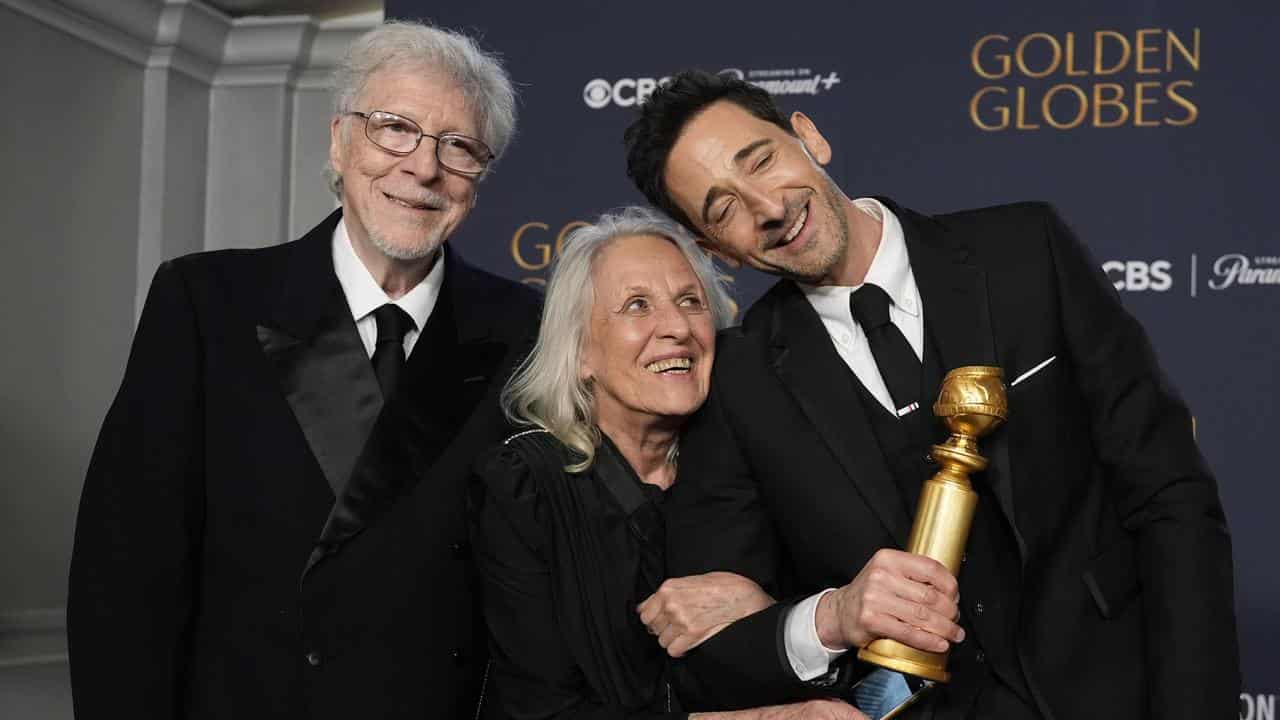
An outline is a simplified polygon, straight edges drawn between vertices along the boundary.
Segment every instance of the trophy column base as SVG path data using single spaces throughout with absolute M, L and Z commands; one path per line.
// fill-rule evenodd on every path
M 950 680 L 950 673 L 945 669 L 947 654 L 943 653 L 935 653 L 920 651 L 892 640 L 879 639 L 859 651 L 858 659 L 887 669 L 945 684 Z

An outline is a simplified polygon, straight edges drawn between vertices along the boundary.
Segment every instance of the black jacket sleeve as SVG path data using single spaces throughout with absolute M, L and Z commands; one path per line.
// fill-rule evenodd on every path
M 1190 412 L 1158 365 L 1153 349 L 1137 320 L 1124 310 L 1115 291 L 1095 261 L 1052 208 L 1044 207 L 1044 222 L 1058 287 L 1066 346 L 1088 409 L 1093 443 L 1123 525 L 1137 546 L 1135 556 L 1142 593 L 1151 716 L 1162 718 L 1228 717 L 1237 714 L 1240 676 L 1234 612 L 1231 543 L 1215 481 L 1196 445 Z
M 170 718 L 179 717 L 187 638 L 202 521 L 202 422 L 201 357 L 197 319 L 181 274 L 172 262 L 164 264 L 156 274 L 137 329 L 122 385 L 108 412 L 91 459 L 80 502 L 71 565 L 68 607 L 68 635 L 74 708 L 77 718 Z

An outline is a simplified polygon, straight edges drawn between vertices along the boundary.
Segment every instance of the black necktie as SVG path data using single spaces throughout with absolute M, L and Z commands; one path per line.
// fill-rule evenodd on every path
M 381 306 L 373 311 L 377 327 L 377 336 L 372 362 L 384 399 L 389 400 L 394 394 L 403 368 L 405 364 L 404 339 L 407 332 L 415 326 L 412 318 L 398 306 L 389 303 Z
M 896 410 L 895 415 L 905 415 L 909 406 L 919 401 L 921 362 L 898 327 L 890 321 L 889 312 L 890 298 L 881 287 L 871 284 L 865 284 L 850 296 L 850 307 L 854 318 L 864 330 L 877 366 L 893 400 Z

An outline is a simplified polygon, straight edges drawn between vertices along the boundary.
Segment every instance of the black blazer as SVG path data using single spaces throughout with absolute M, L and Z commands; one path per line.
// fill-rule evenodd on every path
M 663 579 L 663 538 L 660 488 L 644 484 L 606 436 L 590 469 L 570 474 L 564 467 L 579 458 L 546 430 L 532 430 L 519 433 L 485 455 L 477 467 L 472 515 L 475 552 L 483 589 L 483 607 L 491 638 L 491 659 L 481 717 L 487 719 L 556 720 L 682 720 L 686 717 L 673 697 L 666 676 L 665 653 L 639 620 L 635 607 L 658 588 Z
M 924 320 L 947 368 L 976 364 L 1001 366 L 1007 383 L 1052 357 L 1056 359 L 1009 391 L 1010 421 L 979 444 L 992 466 L 974 480 L 989 485 L 1022 568 L 1014 583 L 1019 606 L 1007 619 L 1016 625 L 1018 655 L 1036 704 L 1045 718 L 1227 718 L 1236 714 L 1240 681 L 1234 619 L 1230 541 L 1215 482 L 1195 444 L 1190 414 L 1163 374 L 1145 334 L 1088 254 L 1049 206 L 1029 203 L 926 218 L 887 202 L 903 224 L 911 264 L 924 304 Z M 911 523 L 840 359 L 816 313 L 794 284 L 783 280 L 750 310 L 742 327 L 721 333 L 709 402 L 691 423 L 682 447 L 681 479 L 667 500 L 669 573 L 675 576 L 727 569 L 756 579 L 766 590 L 801 595 L 847 583 L 880 547 L 904 547 Z M 816 691 L 794 678 L 780 641 L 780 621 L 790 604 L 783 603 L 733 625 L 688 656 L 687 667 L 699 681 L 684 693 L 709 706 L 765 704 Z
M 155 276 L 136 334 L 122 386 L 104 421 L 82 494 L 71 568 L 68 626 L 74 705 L 79 718 L 352 718 L 471 717 L 485 661 L 482 627 L 474 606 L 464 510 L 464 483 L 478 452 L 505 435 L 495 393 L 538 322 L 535 292 L 478 270 L 448 252 L 441 296 L 415 347 L 396 396 L 385 403 L 331 264 L 331 238 L 340 210 L 298 241 L 265 249 L 204 253 L 166 262 Z

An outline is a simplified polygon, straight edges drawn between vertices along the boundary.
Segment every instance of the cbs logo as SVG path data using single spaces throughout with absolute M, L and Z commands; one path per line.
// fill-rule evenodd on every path
M 630 107 L 643 103 L 657 87 L 668 82 L 670 77 L 660 78 L 625 78 L 612 82 L 599 78 L 588 81 L 583 90 L 583 101 L 590 109 L 601 109 L 612 103 L 620 107 Z
M 1135 260 L 1122 261 L 1116 260 L 1108 260 L 1101 267 L 1118 291 L 1137 292 L 1149 291 L 1164 292 L 1172 288 L 1171 262 L 1166 260 L 1145 261 Z

